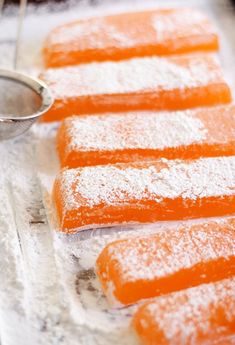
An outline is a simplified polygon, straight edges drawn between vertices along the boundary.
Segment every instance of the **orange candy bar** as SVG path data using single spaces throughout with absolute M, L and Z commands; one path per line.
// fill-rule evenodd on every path
M 235 155 L 235 106 L 229 106 L 225 107 L 207 108 L 199 110 L 190 110 L 174 112 L 139 112 L 90 116 L 92 115 L 71 117 L 64 120 L 59 130 L 57 138 L 57 145 L 62 167 L 66 166 L 71 168 L 76 167 L 102 164 L 138 161 L 163 157 L 170 159 L 181 158 L 181 159 L 194 158 L 198 158 L 201 156 L 210 156 Z
M 156 234 L 148 237 L 133 238 L 116 241 L 109 244 L 103 249 L 97 260 L 97 273 L 102 286 L 105 293 L 110 300 L 118 301 L 124 304 L 131 304 L 145 298 L 149 298 L 199 285 L 203 283 L 207 283 L 231 277 L 235 274 L 235 224 L 227 223 L 217 224 L 214 222 L 208 222 L 204 224 L 194 225 L 190 227 L 182 227 L 176 230 L 163 230 Z
M 179 345 L 183 344 L 188 345 L 224 345 L 235 344 L 235 278 L 218 281 L 217 283 L 207 284 L 159 298 L 147 303 L 140 307 L 134 316 L 133 321 L 133 326 L 143 345 Z
M 57 177 L 54 184 L 53 197 L 58 216 L 60 230 L 67 232 L 75 232 L 74 228 L 88 228 L 129 223 L 145 223 L 163 220 L 171 220 L 212 216 L 217 216 L 235 213 L 235 155 L 230 157 L 206 158 L 190 161 L 168 161 L 164 159 L 153 162 L 145 162 L 99 166 L 95 166 L 64 170 Z
M 53 121 L 60 120 L 67 116 L 74 115 L 135 110 L 180 110 L 198 106 L 224 104 L 231 101 L 230 89 L 224 80 L 221 69 L 215 57 L 210 55 L 203 56 L 184 56 L 165 59 L 156 57 L 131 59 L 118 62 L 112 62 L 94 63 L 85 65 L 47 70 L 40 76 L 50 87 L 55 100 L 54 104 L 44 117 L 44 121 Z
M 45 43 L 43 52 L 45 64 L 50 67 L 57 67 L 67 65 L 91 62 L 93 61 L 118 60 L 138 56 L 161 55 L 165 55 L 198 51 L 214 51 L 218 50 L 218 37 L 208 19 L 205 15 L 194 9 L 186 8 L 175 9 L 159 9 L 151 11 L 132 13 L 125 13 L 104 17 L 81 20 L 60 26 L 53 30 L 49 35 Z

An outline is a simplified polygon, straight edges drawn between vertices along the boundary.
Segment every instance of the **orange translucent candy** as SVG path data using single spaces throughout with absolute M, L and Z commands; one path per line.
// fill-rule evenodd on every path
M 147 345 L 222 345 L 230 345 L 235 344 L 235 278 L 220 281 L 216 283 L 207 284 L 158 298 L 151 302 L 145 304 L 139 308 L 134 316 L 132 324 L 142 344 Z
M 59 229 L 66 232 L 74 232 L 77 228 L 81 229 L 119 224 L 133 223 L 148 223 L 160 220 L 171 220 L 212 216 L 217 216 L 235 213 L 235 155 L 230 157 L 206 158 L 190 161 L 168 161 L 164 159 L 153 162 L 145 162 L 95 166 L 64 170 L 56 178 L 53 191 L 53 198 L 58 216 Z
M 142 299 L 154 297 L 171 292 L 180 290 L 229 277 L 235 276 L 235 225 L 225 221 L 220 224 L 210 221 L 203 224 L 188 226 L 175 230 L 163 230 L 156 234 L 148 237 L 134 238 L 116 241 L 109 244 L 102 251 L 97 260 L 97 273 L 105 293 L 111 300 L 118 301 L 124 304 L 134 303 Z
M 210 156 L 235 155 L 235 137 L 234 133 L 235 123 L 235 106 L 227 106 L 225 107 L 208 108 L 197 110 L 190 110 L 174 112 L 139 112 L 102 115 L 69 117 L 63 121 L 57 136 L 57 145 L 61 166 L 73 168 L 81 166 L 86 166 L 102 164 L 138 161 L 163 157 L 171 159 L 179 158 L 183 159 Z
M 174 9 L 160 9 L 151 11 L 132 13 L 127 13 L 78 21 L 60 26 L 53 30 L 49 35 L 45 43 L 43 51 L 45 64 L 50 67 L 56 67 L 74 64 L 85 63 L 93 61 L 118 60 L 138 56 L 161 55 L 165 55 L 198 51 L 213 51 L 218 50 L 218 37 L 208 19 L 205 15 L 194 9 L 186 8 Z
M 74 115 L 135 110 L 179 110 L 199 106 L 224 104 L 231 101 L 231 95 L 230 90 L 223 77 L 221 69 L 215 56 L 208 55 L 202 56 L 184 56 L 165 59 L 156 57 L 138 58 L 116 62 L 95 63 L 71 67 L 48 69 L 40 76 L 50 87 L 55 100 L 54 104 L 43 118 L 45 122 L 60 120 L 68 116 Z

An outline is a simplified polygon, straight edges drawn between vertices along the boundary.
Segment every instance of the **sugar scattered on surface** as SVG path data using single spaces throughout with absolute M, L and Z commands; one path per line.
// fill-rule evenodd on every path
M 47 69 L 43 74 L 43 78 L 50 87 L 56 99 L 62 99 L 89 95 L 118 94 L 141 91 L 146 92 L 150 91 L 153 92 L 158 89 L 169 90 L 179 89 L 182 90 L 195 87 L 205 86 L 212 83 L 217 83 L 223 80 L 222 74 L 216 58 L 211 55 L 205 57 L 195 56 L 190 58 L 188 66 L 181 66 L 173 60 L 155 57 L 135 58 L 118 62 L 109 62 L 85 64 L 73 67 Z
M 182 145 L 189 145 L 193 143 L 202 141 L 206 136 L 206 130 L 201 120 L 193 116 L 196 112 L 188 110 L 180 112 L 162 112 L 158 113 L 150 112 L 139 112 L 119 114 L 109 114 L 97 116 L 82 116 L 71 118 L 65 120 L 67 133 L 70 139 L 69 144 L 66 148 L 67 153 L 71 151 L 95 151 L 103 150 L 105 151 L 129 149 L 162 149 L 170 147 L 178 147 Z

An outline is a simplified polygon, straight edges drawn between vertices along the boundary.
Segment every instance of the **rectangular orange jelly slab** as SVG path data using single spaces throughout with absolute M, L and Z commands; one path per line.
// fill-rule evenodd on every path
M 132 13 L 125 13 L 103 17 L 80 20 L 63 25 L 56 28 L 49 34 L 44 45 L 43 52 L 45 65 L 49 67 L 57 67 L 94 61 L 117 60 L 139 56 L 162 55 L 185 53 L 199 51 L 214 51 L 218 50 L 218 36 L 207 17 L 202 13 L 195 9 L 185 8 L 171 8 L 167 9 L 158 9 L 149 11 Z
M 132 324 L 142 344 L 147 345 L 178 345 L 182 344 L 193 345 L 230 345 L 235 344 L 235 278 L 220 281 L 216 283 L 207 284 L 158 298 L 141 306 L 134 316 Z
M 53 191 L 53 198 L 58 216 L 59 229 L 66 232 L 74 232 L 79 229 L 133 223 L 149 223 L 161 220 L 173 220 L 222 215 L 235 213 L 235 156 L 228 157 L 206 158 L 191 161 L 171 160 L 162 159 L 152 162 L 145 162 L 95 166 L 64 170 L 60 172 L 55 181 Z
M 219 223 L 209 221 L 202 224 L 191 225 L 171 230 L 164 229 L 153 235 L 149 236 L 119 240 L 111 243 L 106 246 L 98 257 L 96 265 L 97 274 L 105 294 L 112 304 L 116 301 L 122 304 L 129 304 L 137 302 L 142 299 L 155 297 L 161 295 L 199 285 L 203 283 L 208 283 L 222 279 L 232 277 L 235 273 L 235 218 Z
M 72 115 L 89 114 L 107 112 L 115 112 L 135 110 L 180 110 L 199 106 L 225 104 L 231 102 L 231 95 L 229 87 L 223 77 L 221 69 L 216 57 L 211 55 L 198 56 L 179 56 L 166 59 L 157 57 L 138 58 L 116 62 L 110 62 L 94 63 L 71 67 L 48 69 L 41 74 L 41 78 L 47 83 L 51 90 L 55 100 L 54 104 L 44 116 L 44 121 L 56 121 Z
M 133 112 L 116 114 L 79 116 L 70 117 L 64 120 L 58 132 L 57 139 L 57 145 L 61 166 L 73 168 L 81 166 L 99 165 L 100 164 L 117 163 L 156 159 L 163 157 L 170 159 L 174 159 L 178 158 L 183 159 L 216 156 L 231 155 L 235 155 L 235 106 L 224 106 L 222 107 L 206 108 L 198 110 L 190 110 L 174 112 Z

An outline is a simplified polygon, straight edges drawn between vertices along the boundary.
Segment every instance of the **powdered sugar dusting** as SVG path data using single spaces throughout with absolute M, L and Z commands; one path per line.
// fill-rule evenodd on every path
M 84 205 L 91 206 L 98 205 L 102 203 L 106 205 L 113 205 L 121 203 L 125 203 L 129 200 L 139 200 L 147 198 L 156 202 L 160 202 L 164 198 L 168 198 L 172 199 L 180 197 L 184 199 L 190 199 L 194 200 L 199 198 L 217 196 L 234 195 L 235 191 L 235 157 L 224 157 L 222 158 L 211 158 L 201 159 L 190 162 L 161 160 L 157 163 L 150 162 L 134 167 L 130 165 L 115 165 L 88 167 L 63 171 L 58 177 L 60 182 L 65 204 L 65 210 L 78 208 Z M 76 186 L 74 193 L 72 186 Z
M 155 323 L 158 329 L 163 332 L 170 344 L 181 343 L 191 342 L 198 343 L 198 335 L 202 340 L 203 336 L 214 335 L 214 339 L 218 340 L 220 336 L 232 334 L 232 329 L 235 317 L 235 278 L 224 280 L 214 284 L 204 285 L 166 296 L 158 299 L 153 302 L 146 305 L 145 309 L 149 316 Z M 143 327 L 147 329 L 150 319 L 144 318 L 139 320 Z M 219 310 L 224 321 L 218 319 Z
M 103 150 L 107 151 L 129 149 L 162 149 L 170 147 L 176 147 L 189 145 L 193 143 L 202 141 L 206 136 L 206 130 L 201 120 L 194 116 L 195 111 L 188 110 L 180 112 L 163 112 L 159 113 L 153 112 L 138 112 L 118 114 L 109 114 L 97 116 L 82 116 L 65 119 L 68 135 L 70 139 L 68 147 L 65 148 L 67 152 L 74 151 L 96 151 Z
M 114 270 L 119 271 L 118 275 L 122 285 L 124 283 L 142 280 L 153 281 L 172 275 L 184 269 L 191 269 L 196 265 L 202 262 L 207 262 L 217 260 L 220 258 L 226 259 L 235 255 L 235 234 L 234 229 L 217 226 L 215 223 L 204 223 L 206 224 L 193 226 L 190 228 L 182 228 L 177 231 L 173 230 L 159 232 L 153 236 L 126 240 L 115 242 L 107 247 L 109 258 L 106 263 L 106 270 L 100 274 L 104 279 L 112 282 L 116 286 L 116 282 L 113 281 L 113 277 L 109 268 L 112 264 Z
M 193 35 L 205 35 L 205 32 L 215 34 L 215 32 L 211 24 L 206 16 L 202 13 L 194 9 L 184 8 L 179 11 L 174 11 L 166 14 L 160 11 L 155 13 L 153 16 L 152 23 L 156 31 L 156 40 L 163 43 L 167 40 L 171 39 L 176 34 L 180 37 L 188 37 L 188 33 L 190 32 L 191 39 L 194 39 Z
M 66 50 L 66 47 L 70 52 L 79 47 L 82 51 L 81 38 L 86 39 L 91 35 L 95 35 L 98 30 L 104 30 L 103 24 L 104 22 L 102 18 L 97 18 L 95 22 L 93 19 L 92 23 L 88 20 L 84 21 L 80 21 L 79 23 L 61 26 L 55 29 L 49 35 L 47 42 L 47 44 L 54 45 L 58 45 L 62 44 L 64 49 Z M 69 47 L 65 44 L 69 42 Z M 59 51 L 59 46 L 58 49 Z
M 117 62 L 109 62 L 85 64 L 73 67 L 59 68 L 49 69 L 43 74 L 43 78 L 51 88 L 53 94 L 56 99 L 63 99 L 69 97 L 74 97 L 91 95 L 112 94 L 118 94 L 143 91 L 141 92 L 153 91 L 161 89 L 166 90 L 183 89 L 195 87 L 205 86 L 211 83 L 217 83 L 223 81 L 222 73 L 215 57 L 210 55 L 206 57 L 196 56 L 188 58 L 188 65 L 184 66 L 177 64 L 178 60 L 153 57 L 138 58 Z
M 48 44 L 53 46 L 53 50 L 60 51 L 62 46 L 63 52 L 67 51 L 70 52 L 78 50 L 82 51 L 87 49 L 88 44 L 90 49 L 92 48 L 101 49 L 113 44 L 120 46 L 120 47 L 133 46 L 135 42 L 134 38 L 129 37 L 127 33 L 123 33 L 110 23 L 108 25 L 104 18 L 100 17 L 92 20 L 87 20 L 76 23 L 69 25 L 62 26 L 56 29 L 52 32 L 48 38 L 47 44 Z M 104 34 L 106 39 L 104 41 Z

